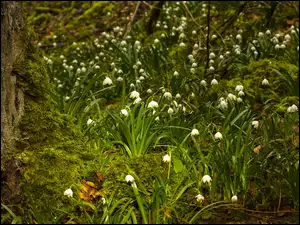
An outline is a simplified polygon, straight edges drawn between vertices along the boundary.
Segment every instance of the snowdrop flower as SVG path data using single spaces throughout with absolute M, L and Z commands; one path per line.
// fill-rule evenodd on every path
M 118 82 L 122 82 L 123 80 L 123 78 L 122 77 L 118 77 L 117 80 Z
M 192 66 L 192 67 L 196 67 L 197 65 L 197 63 L 193 63 Z
M 179 99 L 180 98 L 181 98 L 180 94 L 178 94 L 180 93 L 176 94 L 175 98 Z
M 153 90 L 149 89 L 148 88 L 147 93 L 151 94 L 153 92 L 151 91 Z
M 174 113 L 174 110 L 170 107 L 168 110 L 168 114 L 170 114 L 170 115 Z
M 89 119 L 88 118 L 87 125 L 93 124 L 95 122 L 91 119 Z
M 194 58 L 195 57 L 191 54 L 189 54 L 188 57 L 189 60 L 193 60 Z
M 185 47 L 185 43 L 181 42 L 179 45 L 179 47 Z
M 134 90 L 134 91 L 131 92 L 130 97 L 130 98 L 134 99 L 132 98 L 139 98 L 140 95 L 139 92 L 138 92 Z
M 143 64 L 139 61 L 137 61 L 136 64 L 137 66 L 141 66 Z
M 208 70 L 212 72 L 213 71 L 216 69 L 212 66 L 210 66 Z
M 121 41 L 121 46 L 123 47 L 127 44 L 125 40 Z
M 101 200 L 104 206 L 105 202 L 106 204 L 106 200 L 103 196 Z
M 211 38 L 213 39 L 217 38 L 217 37 L 214 33 Z
M 67 96 L 65 97 L 65 101 L 67 101 L 71 98 L 68 96 Z
M 217 132 L 214 137 L 216 138 L 214 139 L 222 139 L 223 137 L 221 133 L 219 132 Z
M 237 85 L 235 89 L 237 92 L 242 91 L 243 91 L 243 85 Z
M 252 121 L 252 125 L 256 130 L 258 128 L 259 124 L 259 122 L 255 120 L 256 121 Z
M 170 162 L 171 161 L 171 157 L 167 154 L 164 156 L 163 157 L 163 162 Z
M 226 54 L 228 57 L 230 55 L 230 51 L 226 51 L 225 55 Z
M 239 103 L 243 102 L 242 98 L 238 97 L 237 100 L 238 104 Z
M 185 37 L 185 35 L 186 34 L 182 33 L 179 35 L 179 39 L 180 37 L 181 39 Z
M 193 75 L 195 73 L 195 69 L 193 68 L 191 68 L 190 71 Z
M 291 37 L 289 34 L 286 34 L 284 38 L 286 41 L 290 41 Z
M 200 85 L 206 87 L 207 84 L 205 80 L 201 80 Z
M 196 35 L 197 33 L 194 29 L 192 32 L 193 35 Z
M 262 82 L 262 85 L 265 86 L 269 85 L 269 81 L 266 79 L 265 78 Z
M 127 110 L 126 109 L 122 109 L 121 112 L 121 114 L 125 116 L 126 117 L 129 115 Z
M 276 50 L 280 49 L 280 45 L 278 44 L 276 44 L 275 47 Z
M 197 49 L 199 47 L 198 44 L 196 44 L 192 47 L 195 49 Z
M 145 80 L 144 76 L 140 76 L 139 79 L 140 80 Z
M 176 76 L 178 76 L 179 75 L 177 71 L 174 71 L 173 75 Z
M 155 119 L 155 121 L 159 121 L 159 117 L 157 116 Z
M 217 85 L 218 83 L 219 82 L 215 79 L 214 78 L 211 82 L 211 85 Z
M 231 199 L 233 203 L 238 201 L 238 199 L 236 195 L 234 195 Z
M 191 136 L 194 136 L 199 135 L 199 131 L 197 129 L 193 129 L 191 132 Z
M 157 39 L 155 39 L 154 42 L 156 44 L 158 44 L 160 41 Z
M 264 35 L 264 33 L 260 32 L 258 33 L 258 37 L 263 37 Z
M 229 100 L 235 101 L 236 100 L 236 96 L 230 93 L 229 93 L 227 97 Z
M 221 100 L 220 103 L 220 107 L 225 110 L 228 108 L 228 104 L 225 100 Z
M 119 74 L 123 73 L 124 72 L 120 69 L 116 72 Z
M 126 175 L 125 180 L 128 184 L 128 182 L 133 182 L 134 180 L 133 176 L 129 175 Z
M 144 69 L 141 68 L 139 71 L 139 73 L 144 73 Z
M 211 59 L 209 62 L 209 64 L 213 64 L 214 62 L 215 61 Z
M 280 48 L 285 49 L 286 48 L 285 44 L 281 44 L 280 47 Z
M 103 85 L 111 85 L 112 84 L 112 80 L 108 77 L 107 76 L 103 82 Z
M 239 91 L 238 94 L 238 96 L 244 96 L 244 92 L 243 91 Z
M 160 37 L 165 38 L 166 37 L 164 33 L 160 35 L 162 36 Z
M 168 98 L 172 98 L 172 94 L 169 92 L 165 92 L 163 96 L 163 97 Z
M 211 180 L 212 180 L 210 176 L 208 175 L 204 175 L 202 178 L 202 182 L 205 183 L 206 183 L 210 184 Z
M 156 101 L 152 101 L 148 104 L 148 108 L 157 108 L 158 107 L 158 103 Z
M 63 86 L 64 85 L 60 84 L 59 83 L 58 88 L 62 88 Z
M 200 203 L 204 200 L 204 197 L 200 194 L 199 193 L 196 197 L 197 202 L 201 202 Z
M 288 107 L 287 111 L 288 113 L 292 113 L 298 111 L 298 107 L 294 104 L 292 106 Z
M 83 73 L 86 72 L 86 68 L 84 67 L 82 67 L 81 70 Z
M 242 38 L 242 37 L 239 33 L 236 37 L 237 40 L 241 40 Z
M 67 195 L 69 197 L 73 197 L 73 193 L 72 189 L 68 189 L 64 191 L 64 195 Z
M 139 104 L 137 103 L 141 102 L 142 99 L 139 97 L 138 98 L 137 97 L 133 103 L 134 104 Z
M 294 34 L 297 32 L 293 29 L 292 31 L 291 29 L 291 33 Z
M 223 60 L 224 58 L 223 54 L 222 56 L 221 54 L 219 57 L 220 60 Z
M 268 29 L 266 32 L 267 35 L 270 35 L 271 33 L 270 29 L 269 31 Z
M 211 59 L 215 58 L 215 55 L 212 51 L 209 55 L 209 59 Z

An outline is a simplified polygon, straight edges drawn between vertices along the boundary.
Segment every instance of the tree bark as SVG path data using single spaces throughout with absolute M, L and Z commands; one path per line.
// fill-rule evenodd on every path
M 1 200 L 5 203 L 15 203 L 19 201 L 20 187 L 19 185 L 21 174 L 19 170 L 20 164 L 20 159 L 13 157 L 17 150 L 15 141 L 19 136 L 18 124 L 24 110 L 24 93 L 17 85 L 18 75 L 15 71 L 15 65 L 20 66 L 24 60 L 24 23 L 21 2 L 11 1 L 1 1 Z

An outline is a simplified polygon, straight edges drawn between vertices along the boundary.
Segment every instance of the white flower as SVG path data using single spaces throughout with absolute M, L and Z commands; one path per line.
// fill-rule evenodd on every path
M 259 124 L 259 122 L 257 121 L 252 121 L 252 125 L 256 130 L 258 128 Z
M 258 37 L 263 37 L 264 35 L 264 33 L 260 32 L 258 33 Z
M 205 88 L 207 84 L 205 80 L 201 80 L 200 85 L 204 86 Z
M 176 94 L 175 98 L 179 99 L 180 98 L 181 98 L 180 94 L 178 94 L 180 93 Z
M 67 96 L 65 97 L 65 101 L 67 101 L 71 98 L 68 96 Z
M 195 57 L 191 54 L 189 54 L 188 57 L 189 60 L 193 60 L 194 58 Z
M 243 85 L 237 85 L 235 89 L 237 92 L 242 91 L 243 91 Z
M 172 94 L 169 92 L 165 92 L 163 96 L 163 97 L 168 98 L 172 98 Z
M 211 180 L 212 180 L 210 176 L 208 175 L 204 175 L 202 178 L 202 182 L 205 183 L 206 183 L 210 184 Z
M 201 203 L 204 199 L 204 197 L 200 194 L 199 193 L 196 197 L 196 200 Z
M 218 83 L 219 82 L 215 79 L 214 78 L 211 82 L 211 85 L 217 85 Z
M 290 41 L 291 37 L 289 34 L 286 34 L 284 38 L 286 41 Z
M 151 91 L 153 90 L 149 89 L 148 88 L 147 93 L 151 94 L 153 92 Z
M 159 117 L 157 116 L 155 119 L 155 121 L 159 121 Z
M 181 42 L 179 45 L 179 47 L 185 47 L 185 43 Z
M 267 35 L 270 35 L 271 33 L 270 29 L 269 31 L 268 29 L 266 32 Z
M 137 104 L 142 100 L 139 96 L 138 99 L 137 97 L 133 103 L 133 104 Z
M 117 73 L 119 74 L 123 73 L 123 72 L 120 68 Z
M 280 49 L 280 45 L 278 44 L 276 44 L 275 47 L 276 50 Z
M 82 72 L 86 72 L 86 68 L 84 67 L 82 67 L 81 70 Z
M 214 139 L 222 139 L 223 137 L 221 133 L 219 132 L 217 132 L 214 137 L 216 138 Z
M 217 37 L 214 33 L 211 38 L 213 39 L 217 38 Z
M 133 182 L 134 180 L 133 176 L 129 175 L 126 175 L 125 180 L 128 184 L 128 182 Z
M 123 80 L 123 78 L 122 77 L 118 77 L 117 80 L 118 82 L 122 82 Z
M 238 104 L 239 103 L 243 102 L 242 98 L 238 97 L 237 100 Z
M 178 76 L 179 75 L 177 71 L 174 71 L 173 75 L 176 76 Z
M 266 79 L 265 78 L 262 82 L 262 85 L 265 86 L 269 85 L 269 81 Z
M 209 55 L 209 59 L 211 59 L 215 58 L 215 55 L 212 51 Z
M 160 37 L 165 38 L 166 37 L 164 33 L 160 35 L 162 36 Z
M 155 39 L 154 42 L 156 44 L 158 44 L 160 41 L 157 39 Z
M 64 195 L 67 195 L 69 197 L 73 197 L 73 192 L 70 188 L 64 191 Z
M 215 61 L 211 59 L 209 62 L 209 64 L 213 64 L 214 62 Z
M 228 104 L 225 100 L 221 100 L 223 101 L 220 101 L 220 107 L 225 110 L 228 108 Z
M 132 82 L 130 85 L 131 88 L 134 88 L 135 86 Z
M 285 44 L 281 44 L 280 47 L 280 48 L 285 49 L 286 48 Z
M 170 115 L 174 113 L 174 110 L 170 107 L 168 110 L 168 114 L 170 114 Z
M 213 71 L 216 69 L 212 66 L 210 66 L 208 70 L 212 72 Z
M 192 32 L 193 35 L 196 35 L 197 33 L 194 29 Z
M 227 97 L 229 100 L 235 101 L 236 100 L 236 96 L 230 93 L 229 93 Z
M 193 68 L 191 68 L 190 71 L 193 75 L 195 73 L 195 69 Z
M 193 67 L 197 67 L 197 63 L 193 63 L 192 66 Z
M 112 84 L 112 80 L 108 77 L 107 76 L 103 82 L 103 85 L 111 85 Z
M 226 51 L 225 55 L 226 54 L 228 57 L 230 55 L 230 51 Z
M 88 118 L 87 125 L 93 124 L 95 122 L 91 119 L 89 119 Z
M 223 54 L 222 56 L 221 54 L 219 57 L 220 60 L 223 60 L 224 58 Z
M 298 111 L 298 107 L 294 104 L 292 106 L 288 107 L 287 112 L 292 113 Z
M 197 129 L 193 129 L 191 132 L 191 136 L 199 135 L 199 131 Z
M 157 108 L 158 107 L 158 103 L 156 101 L 152 101 L 148 104 L 148 108 Z
M 196 44 L 192 47 L 195 49 L 197 49 L 199 47 L 198 44 Z
M 126 117 L 128 116 L 128 111 L 126 109 L 122 109 L 121 111 L 122 112 L 120 113 Z
M 134 91 L 131 92 L 130 97 L 130 98 L 134 99 L 132 98 L 139 98 L 140 94 L 139 96 L 139 92 L 138 92 L 134 90 Z
M 231 199 L 233 203 L 238 201 L 238 199 L 236 195 L 234 195 Z
M 163 157 L 163 161 L 166 162 L 170 162 L 171 161 L 171 157 L 167 154 Z
M 242 38 L 242 37 L 239 33 L 236 37 L 237 40 L 241 40 Z
M 101 200 L 104 206 L 105 202 L 106 204 L 106 200 L 103 196 Z
M 239 91 L 238 94 L 238 96 L 244 96 L 244 92 L 243 91 Z

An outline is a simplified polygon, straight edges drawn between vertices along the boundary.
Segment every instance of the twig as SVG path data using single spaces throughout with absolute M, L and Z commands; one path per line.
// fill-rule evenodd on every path
M 142 1 L 138 1 L 138 2 L 133 15 L 131 21 L 128 23 L 126 33 L 125 31 L 124 38 L 125 38 L 127 34 L 131 31 L 132 24 L 136 15 L 141 2 Z
M 185 2 L 183 2 L 183 4 L 188 13 L 192 19 L 195 24 L 201 28 L 202 26 L 196 22 L 196 21 L 189 10 L 188 7 L 187 7 Z

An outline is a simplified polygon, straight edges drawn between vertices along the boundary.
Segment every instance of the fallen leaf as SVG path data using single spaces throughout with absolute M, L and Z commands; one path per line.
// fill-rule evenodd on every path
M 259 146 L 255 147 L 253 151 L 256 153 L 259 153 L 262 148 L 262 146 L 261 145 L 257 145 Z
M 91 187 L 96 188 L 96 186 L 93 182 L 87 181 L 86 180 L 86 184 Z

